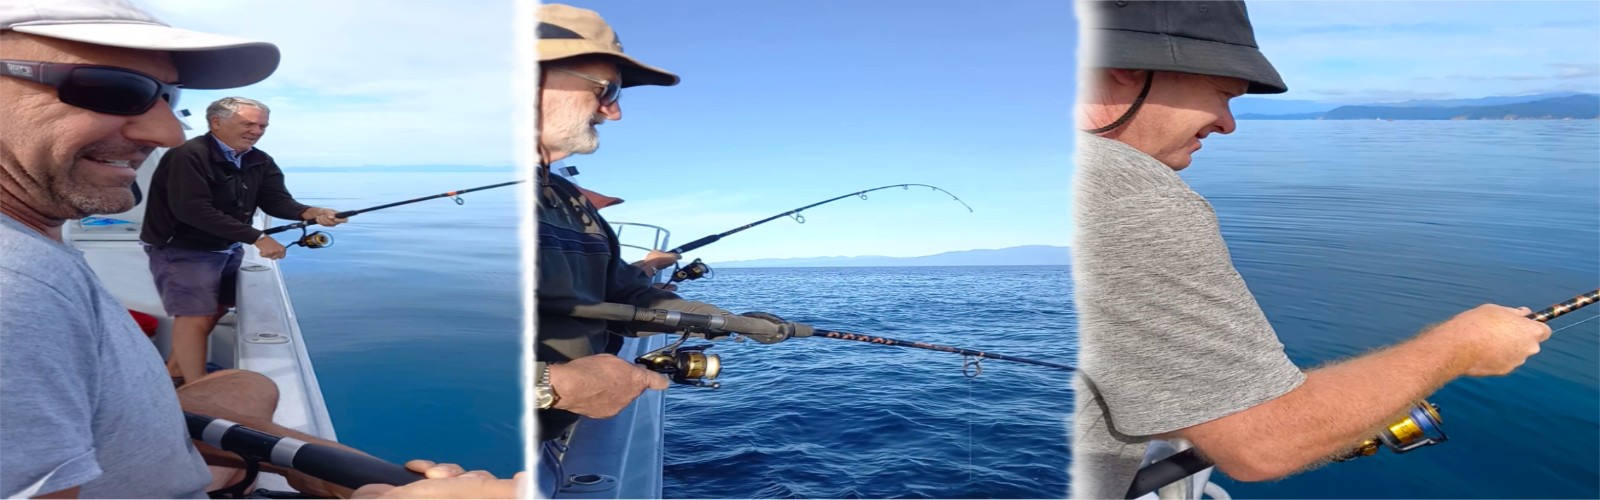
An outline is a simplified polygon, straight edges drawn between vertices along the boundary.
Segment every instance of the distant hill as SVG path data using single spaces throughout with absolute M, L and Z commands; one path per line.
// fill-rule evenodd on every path
M 1242 119 L 1243 115 L 1280 115 L 1309 114 L 1325 112 L 1345 104 L 1336 102 L 1323 102 L 1303 100 L 1292 100 L 1251 97 L 1239 97 L 1230 101 L 1229 105 L 1234 114 Z
M 829 267 L 889 267 L 934 266 L 1071 265 L 1069 247 L 1038 245 L 1030 245 L 997 249 L 984 249 L 948 252 L 928 256 L 912 257 L 865 256 L 847 257 L 843 256 L 779 259 L 765 259 L 711 263 L 714 268 Z
M 1322 112 L 1271 115 L 1257 114 L 1240 114 L 1235 117 L 1241 120 L 1372 120 L 1376 119 L 1397 120 L 1457 120 L 1600 119 L 1600 94 L 1564 93 L 1521 96 L 1504 96 L 1470 99 L 1411 101 L 1396 103 L 1341 106 Z

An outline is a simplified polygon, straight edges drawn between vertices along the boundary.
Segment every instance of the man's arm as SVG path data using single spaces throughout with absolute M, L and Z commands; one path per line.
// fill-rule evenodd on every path
M 1382 428 L 1401 418 L 1409 407 L 1461 375 L 1491 375 L 1507 373 L 1539 350 L 1538 343 L 1549 337 L 1549 328 L 1522 316 L 1532 311 L 1488 305 L 1473 309 L 1396 346 L 1310 372 L 1305 383 L 1281 397 L 1243 411 L 1170 434 L 1187 439 L 1230 477 L 1244 481 L 1263 481 L 1284 477 L 1348 452 L 1361 441 L 1375 436 Z
M 1508 308 L 1484 306 L 1453 319 L 1411 341 L 1354 360 L 1302 374 L 1288 360 L 1270 325 L 1234 267 L 1209 205 L 1190 193 L 1172 192 L 1129 197 L 1094 212 L 1080 228 L 1077 275 L 1083 370 L 1099 387 L 1117 430 L 1130 436 L 1184 437 L 1230 477 L 1251 482 L 1286 476 L 1349 449 L 1451 379 L 1463 374 L 1487 374 L 1512 368 L 1533 351 L 1549 330 Z M 1478 363 L 1492 350 L 1495 363 Z
M 275 162 L 269 160 L 259 167 L 266 169 L 257 199 L 258 205 L 264 212 L 273 217 L 280 219 L 301 221 L 315 218 L 314 214 L 306 213 L 313 207 L 299 203 L 293 197 L 286 187 L 285 176 Z M 311 214 L 313 217 L 304 217 Z
M 630 304 L 638 307 L 670 309 L 699 314 L 733 314 L 711 304 L 683 299 L 674 293 L 652 286 L 652 274 L 646 274 L 645 269 L 623 262 L 619 256 L 613 256 L 611 260 L 611 269 L 608 275 L 607 302 Z
M 262 232 L 224 213 L 216 207 L 210 184 L 203 170 L 206 166 L 204 159 L 195 154 L 181 156 L 175 155 L 163 156 L 161 168 L 172 170 L 167 180 L 168 204 L 174 217 L 209 234 L 248 244 L 254 243 L 262 236 Z

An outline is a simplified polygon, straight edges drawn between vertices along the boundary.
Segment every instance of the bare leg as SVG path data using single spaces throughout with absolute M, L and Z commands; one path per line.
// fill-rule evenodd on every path
M 283 427 L 271 421 L 279 396 L 276 385 L 268 378 L 258 373 L 240 370 L 223 370 L 200 379 L 194 379 L 178 390 L 179 401 L 184 411 L 232 421 L 263 432 L 362 453 L 350 447 Z M 269 464 L 262 464 L 262 470 L 284 475 L 292 486 L 304 493 L 326 497 L 349 498 L 352 490 Z M 198 441 L 193 442 L 210 465 L 242 469 L 245 465 L 238 456 Z M 213 466 L 214 475 L 220 472 Z
M 216 329 L 216 322 L 223 318 L 221 313 L 213 316 L 179 316 L 173 318 L 173 355 L 166 362 L 166 371 L 183 378 L 185 384 L 205 378 L 205 362 L 206 346 L 211 339 L 211 330 Z

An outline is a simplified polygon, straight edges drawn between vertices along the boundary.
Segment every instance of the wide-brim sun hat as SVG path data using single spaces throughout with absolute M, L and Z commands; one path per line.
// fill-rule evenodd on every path
M 111 47 L 170 52 L 182 86 L 188 89 L 222 89 L 242 87 L 262 81 L 274 73 L 280 62 L 280 50 L 273 44 L 234 37 L 173 28 L 126 0 L 0 0 L 0 29 L 37 36 Z
M 601 56 L 617 61 L 623 88 L 641 85 L 675 86 L 680 80 L 678 76 L 663 69 L 646 64 L 624 53 L 622 43 L 613 29 L 594 11 L 561 4 L 544 4 L 538 9 L 537 42 L 536 47 L 540 63 L 544 63 L 582 56 Z
M 1165 71 L 1238 78 L 1249 82 L 1247 94 L 1280 94 L 1288 90 L 1280 75 L 1260 50 L 1243 1 L 1081 0 L 1083 4 L 1079 11 L 1085 30 L 1089 67 Z

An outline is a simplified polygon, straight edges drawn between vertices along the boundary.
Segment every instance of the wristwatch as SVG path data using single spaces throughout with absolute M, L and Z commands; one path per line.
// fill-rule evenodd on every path
M 559 396 L 555 391 L 550 382 L 550 364 L 545 364 L 543 368 L 539 373 L 534 386 L 536 399 L 540 410 L 552 409 L 559 400 Z

